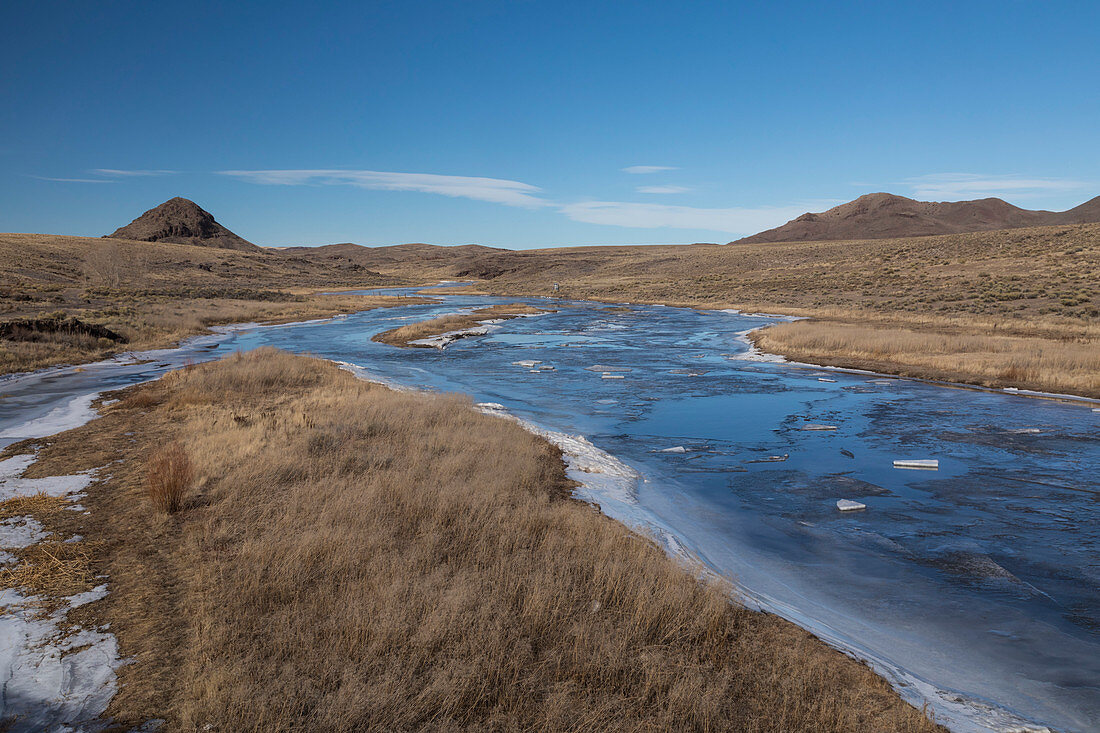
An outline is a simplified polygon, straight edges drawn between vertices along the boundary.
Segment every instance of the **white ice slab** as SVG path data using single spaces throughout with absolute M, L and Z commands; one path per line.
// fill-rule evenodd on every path
M 672 453 L 687 453 L 687 449 L 683 446 L 668 447 L 670 448 L 661 449 L 657 452 Z
M 808 423 L 803 426 L 801 430 L 814 431 L 835 431 L 838 426 L 830 425 Z
M 893 467 L 901 469 L 914 469 L 937 470 L 939 465 L 938 459 L 903 459 L 893 461 Z
M 866 509 L 866 505 L 856 501 L 845 499 L 839 499 L 836 503 L 838 509 L 843 512 L 846 511 L 854 511 Z

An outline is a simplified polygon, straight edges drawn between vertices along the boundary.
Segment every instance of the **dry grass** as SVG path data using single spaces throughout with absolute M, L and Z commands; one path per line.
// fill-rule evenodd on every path
M 0 234 L 0 322 L 58 314 L 76 317 L 85 322 L 105 326 L 128 339 L 126 344 L 75 334 L 35 334 L 33 339 L 0 339 L 0 373 L 24 371 L 60 364 L 81 363 L 106 358 L 123 351 L 169 347 L 185 337 L 205 332 L 209 326 L 242 321 L 280 322 L 309 319 L 402 303 L 410 300 L 338 293 L 327 296 L 317 291 L 401 283 L 338 256 L 314 260 L 275 251 L 239 252 L 187 245 L 44 235 Z
M 172 514 L 182 509 L 186 495 L 194 478 L 194 467 L 186 450 L 177 442 L 172 442 L 160 449 L 149 459 L 146 476 L 146 492 L 154 505 L 166 514 Z
M 871 326 L 840 322 L 815 320 L 781 324 L 757 332 L 752 339 L 761 350 L 782 354 L 796 360 L 900 373 L 904 375 L 1001 387 L 1010 386 L 1100 397 L 1100 340 L 1095 335 L 1059 340 L 1011 335 L 987 335 L 970 332 L 946 332 L 939 330 L 918 330 L 887 325 Z
M 85 623 L 110 623 L 130 664 L 118 671 L 122 685 L 108 713 L 123 727 L 165 717 L 167 730 L 552 730 L 929 731 L 937 729 L 866 668 L 778 618 L 735 606 L 724 588 L 700 584 L 654 545 L 571 498 L 558 450 L 511 422 L 482 415 L 461 398 L 399 393 L 358 381 L 328 364 L 267 349 L 180 371 L 129 392 L 156 392 L 147 409 L 116 402 L 102 419 L 59 437 L 41 452 L 41 471 L 69 472 L 122 457 L 108 480 L 91 486 L 83 502 L 92 514 L 66 518 L 96 543 L 95 571 L 109 573 L 112 592 L 104 601 L 72 612 Z M 161 516 L 142 500 L 145 455 L 167 436 L 182 441 L 196 462 L 196 500 L 176 515 Z
M 87 543 L 43 540 L 28 547 L 13 551 L 19 561 L 14 566 L 0 568 L 0 589 L 18 588 L 31 595 L 38 596 L 43 604 L 50 608 L 58 599 L 89 590 L 96 585 Z
M 70 504 L 65 498 L 52 496 L 44 493 L 39 493 L 34 495 L 16 497 L 0 502 L 0 520 L 6 519 L 17 516 L 32 515 L 38 518 L 49 517 L 65 510 Z
M 475 327 L 482 321 L 490 319 L 498 319 L 505 320 L 521 316 L 546 312 L 545 310 L 520 303 L 496 305 L 479 309 L 471 313 L 449 315 L 410 324 L 376 334 L 371 340 L 397 346 L 430 348 L 429 345 L 411 343 L 418 340 Z
M 563 297 L 786 312 L 804 315 L 823 315 L 825 310 L 841 310 L 866 319 L 918 317 L 928 319 L 963 317 L 1009 322 L 1024 320 L 1075 327 L 1098 322 L 1100 311 L 1100 223 L 899 239 L 761 244 L 570 248 L 514 251 L 438 247 L 433 257 L 418 248 L 363 249 L 352 254 L 361 265 L 389 275 L 426 282 L 442 279 L 475 279 L 475 289 L 501 295 L 558 295 Z

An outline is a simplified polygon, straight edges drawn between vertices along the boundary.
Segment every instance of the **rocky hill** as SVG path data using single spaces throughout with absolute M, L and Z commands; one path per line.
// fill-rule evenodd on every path
M 1100 222 L 1100 196 L 1075 208 L 1062 212 L 1022 209 L 997 198 L 955 202 L 924 202 L 886 193 L 871 193 L 821 213 L 806 213 L 783 225 L 736 241 L 742 243 L 875 239 L 952 234 L 1041 226 Z
M 218 223 L 211 214 L 188 199 L 177 197 L 147 211 L 128 225 L 118 229 L 106 237 L 133 240 L 187 244 L 242 251 L 259 251 L 259 248 Z

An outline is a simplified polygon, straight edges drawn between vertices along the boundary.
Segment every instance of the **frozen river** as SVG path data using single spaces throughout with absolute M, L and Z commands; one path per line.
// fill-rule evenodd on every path
M 930 702 L 940 721 L 957 730 L 1008 729 L 1027 720 L 1062 730 L 1100 730 L 1100 415 L 1095 404 L 1057 401 L 753 360 L 739 334 L 776 318 L 661 307 L 527 300 L 558 312 L 508 321 L 484 336 L 458 341 L 444 350 L 395 348 L 370 341 L 372 334 L 414 320 L 514 299 L 444 296 L 437 303 L 376 310 L 318 323 L 246 329 L 195 340 L 181 349 L 152 355 L 152 360 L 56 370 L 0 381 L 0 445 L 52 431 L 85 413 L 90 394 L 147 379 L 179 365 L 265 344 L 354 364 L 378 379 L 418 388 L 463 392 L 549 430 L 581 436 L 634 469 L 638 477 L 613 492 L 589 491 L 608 514 L 647 528 L 670 547 L 680 548 L 734 581 L 749 602 L 784 615 L 876 665 L 911 702 Z M 894 469 L 895 459 L 939 459 L 938 471 Z M 838 499 L 862 502 L 866 510 L 840 513 Z

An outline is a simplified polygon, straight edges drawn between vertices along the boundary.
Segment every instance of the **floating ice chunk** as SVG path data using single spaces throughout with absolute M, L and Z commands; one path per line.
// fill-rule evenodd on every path
M 818 380 L 820 382 L 834 383 L 838 380 L 827 378 L 819 377 Z
M 836 503 L 838 509 L 843 512 L 846 511 L 853 511 L 866 509 L 866 505 L 862 503 L 846 499 L 839 499 Z
M 601 375 L 601 379 L 622 379 L 626 378 L 622 375 L 616 374 L 608 374 L 606 373 Z
M 538 360 L 520 360 L 512 362 L 512 365 L 521 367 L 530 368 L 542 363 Z
M 597 364 L 589 367 L 585 367 L 586 370 L 591 371 L 608 373 L 611 372 L 629 372 L 633 370 L 632 368 L 619 366 Z
M 903 459 L 893 461 L 894 468 L 909 469 L 938 470 L 938 459 Z
M 1038 428 L 1015 428 L 1013 429 L 1009 429 L 1005 431 L 1008 434 L 1038 434 L 1042 431 Z
M 597 404 L 609 405 L 618 403 L 618 400 L 611 398 L 606 398 L 602 399 L 595 400 Z
M 744 461 L 748 463 L 784 462 L 789 458 L 789 454 L 784 454 L 782 455 L 774 455 L 763 458 Z
M 668 447 L 670 448 L 661 449 L 657 452 L 670 453 L 676 453 L 681 454 L 687 452 L 687 449 L 683 446 Z
M 835 431 L 838 426 L 831 425 L 807 423 L 802 428 L 802 430 L 811 431 Z
M 504 410 L 505 408 L 503 404 L 492 402 L 483 402 L 475 404 L 475 406 L 481 409 L 486 410 Z

